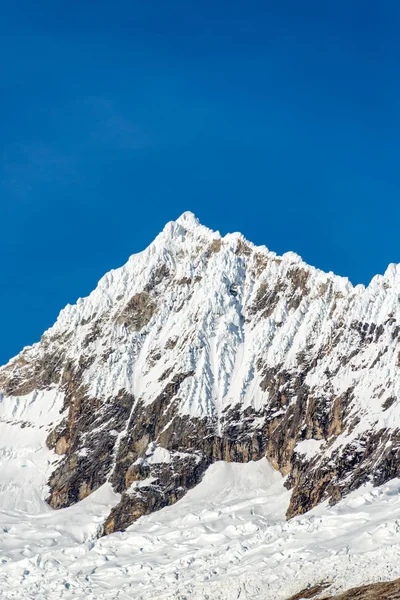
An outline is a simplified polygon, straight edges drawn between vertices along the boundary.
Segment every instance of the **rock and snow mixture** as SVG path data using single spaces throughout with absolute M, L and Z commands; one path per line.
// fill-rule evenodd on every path
M 0 370 L 0 590 L 3 598 L 154 598 L 284 599 L 308 585 L 327 579 L 335 590 L 399 575 L 400 405 L 400 267 L 393 265 L 366 288 L 309 266 L 292 252 L 279 257 L 264 247 L 256 247 L 236 233 L 223 237 L 201 225 L 190 212 L 167 226 L 146 251 L 131 257 L 125 266 L 106 275 L 91 296 L 65 308 L 37 345 L 25 349 Z
M 400 480 L 396 479 L 378 488 L 364 486 L 332 508 L 322 504 L 305 515 L 286 521 L 285 514 L 290 494 L 284 487 L 282 476 L 271 468 L 266 459 L 245 464 L 218 462 L 210 466 L 201 483 L 174 505 L 140 519 L 125 532 L 96 539 L 97 529 L 111 507 L 118 499 L 107 484 L 74 506 L 56 511 L 43 504 L 41 512 L 29 513 L 30 501 L 26 496 L 25 510 L 5 509 L 0 512 L 0 597 L 7 599 L 54 600 L 63 599 L 102 600 L 115 598 L 141 600 L 232 600 L 238 598 L 253 600 L 283 600 L 311 584 L 331 583 L 330 592 L 373 581 L 388 580 L 400 576 Z

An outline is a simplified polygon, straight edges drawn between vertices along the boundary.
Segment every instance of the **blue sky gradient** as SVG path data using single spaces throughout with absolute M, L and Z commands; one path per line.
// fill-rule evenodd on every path
M 297 251 L 308 263 L 349 277 L 353 283 L 368 283 L 374 274 L 383 272 L 389 262 L 400 262 L 399 224 L 400 88 L 400 3 L 393 1 L 264 1 L 205 0 L 201 2 L 146 0 L 81 2 L 17 1 L 0 5 L 0 224 L 1 228 L 0 365 L 26 345 L 36 341 L 66 303 L 88 294 L 105 272 L 124 263 L 129 255 L 146 247 L 166 222 L 191 209 L 203 223 L 224 233 L 238 230 L 255 243 L 264 244 L 276 252 Z

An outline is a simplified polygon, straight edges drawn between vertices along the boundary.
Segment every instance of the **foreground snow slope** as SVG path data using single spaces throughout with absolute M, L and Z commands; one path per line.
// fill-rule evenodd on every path
M 288 522 L 284 518 L 290 494 L 284 487 L 281 475 L 272 469 L 265 459 L 245 464 L 217 462 L 208 469 L 202 482 L 175 505 L 140 519 L 125 532 L 95 539 L 96 528 L 109 507 L 116 500 L 109 488 L 102 489 L 74 507 L 32 515 L 15 511 L 1 511 L 0 552 L 0 581 L 1 597 L 7 599 L 42 600 L 75 599 L 98 600 L 119 598 L 141 600 L 233 600 L 237 598 L 252 600 L 284 600 L 297 591 L 323 580 L 333 582 L 329 592 L 372 581 L 390 579 L 400 575 L 400 479 L 378 488 L 364 487 L 353 493 L 334 507 L 319 506 L 304 517 L 297 517 Z

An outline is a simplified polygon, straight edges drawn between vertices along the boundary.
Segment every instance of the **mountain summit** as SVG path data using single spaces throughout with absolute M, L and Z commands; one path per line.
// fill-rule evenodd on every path
M 400 267 L 391 264 L 384 276 L 376 276 L 368 287 L 352 285 L 347 279 L 312 268 L 292 252 L 279 256 L 263 247 L 256 247 L 238 233 L 223 236 L 201 225 L 193 214 L 187 211 L 176 221 L 169 223 L 146 250 L 131 257 L 124 266 L 105 275 L 90 296 L 66 307 L 38 343 L 25 349 L 0 370 L 0 447 L 4 459 L 0 466 L 0 506 L 18 508 L 27 504 L 32 512 L 44 499 L 55 509 L 78 503 L 106 483 L 112 487 L 117 500 L 102 528 L 103 534 L 124 529 L 142 515 L 173 503 L 200 482 L 207 468 L 215 461 L 246 462 L 264 457 L 285 476 L 291 497 L 287 518 L 306 512 L 324 499 L 333 503 L 369 480 L 377 485 L 400 475 Z

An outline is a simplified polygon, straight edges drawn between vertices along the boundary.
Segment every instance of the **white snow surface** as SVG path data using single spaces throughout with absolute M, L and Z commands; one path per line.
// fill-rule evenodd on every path
M 282 477 L 264 459 L 246 464 L 217 462 L 209 468 L 202 482 L 175 505 L 140 519 L 125 532 L 96 539 L 97 527 L 117 499 L 107 484 L 77 505 L 58 511 L 46 511 L 34 515 L 14 510 L 0 511 L 0 579 L 1 599 L 42 600 L 75 599 L 98 600 L 119 598 L 141 600 L 232 600 L 238 598 L 250 600 L 283 600 L 311 584 L 323 581 L 332 582 L 332 592 L 370 581 L 387 580 L 400 576 L 400 480 L 394 480 L 380 488 L 362 487 L 334 507 L 319 506 L 305 516 L 286 521 L 285 514 L 290 494 L 284 487 Z
M 30 514 L 40 513 L 46 508 L 50 510 L 44 499 L 47 494 L 47 481 L 58 460 L 57 456 L 45 446 L 46 428 L 51 422 L 59 420 L 62 401 L 62 395 L 55 390 L 33 392 L 20 398 L 0 397 L 0 508 L 25 511 Z

